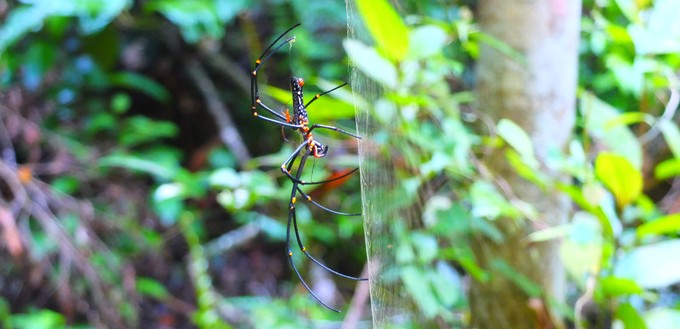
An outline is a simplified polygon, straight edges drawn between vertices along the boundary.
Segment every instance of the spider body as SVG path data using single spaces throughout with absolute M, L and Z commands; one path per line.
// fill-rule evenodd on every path
M 308 115 L 304 101 L 303 86 L 304 88 L 304 79 L 297 77 L 291 77 L 291 88 L 293 103 L 293 114 L 292 118 L 286 111 L 287 120 L 296 125 L 300 126 L 299 130 L 302 135 L 303 140 L 307 141 L 307 149 L 311 152 L 314 157 L 318 158 L 325 157 L 327 154 L 328 147 L 315 140 L 309 127 L 309 122 Z
M 316 202 L 302 190 L 301 186 L 307 185 L 322 184 L 342 179 L 356 172 L 357 168 L 337 177 L 327 180 L 307 182 L 300 179 L 307 160 L 311 156 L 315 158 L 322 158 L 327 156 L 329 147 L 314 139 L 312 132 L 316 129 L 328 129 L 358 139 L 362 138 L 337 127 L 321 124 L 310 124 L 307 110 L 311 104 L 324 95 L 346 85 L 346 83 L 324 92 L 317 94 L 305 104 L 303 91 L 304 79 L 295 76 L 290 79 L 293 112 L 291 116 L 288 110 L 280 113 L 263 103 L 260 97 L 257 76 L 258 70 L 270 59 L 272 54 L 285 45 L 294 42 L 295 37 L 289 37 L 282 42 L 276 45 L 286 34 L 299 25 L 299 23 L 290 28 L 282 34 L 271 44 L 265 50 L 255 62 L 255 66 L 251 73 L 251 110 L 254 117 L 283 127 L 299 131 L 303 140 L 287 158 L 280 167 L 282 173 L 293 183 L 289 201 L 286 239 L 287 253 L 291 266 L 302 284 L 319 303 L 332 311 L 339 312 L 320 299 L 311 289 L 301 275 L 293 260 L 294 253 L 291 248 L 291 231 L 293 231 L 300 250 L 308 259 L 325 270 L 338 276 L 352 280 L 363 281 L 367 279 L 345 275 L 330 268 L 312 256 L 302 242 L 297 223 L 296 208 L 297 195 L 299 194 L 307 201 L 327 212 L 340 215 L 351 216 L 360 216 L 360 214 L 353 214 L 336 211 L 328 208 Z M 299 156 L 299 161 L 297 169 L 294 174 L 290 172 Z M 257 112 L 258 108 L 265 110 L 271 116 L 264 116 Z

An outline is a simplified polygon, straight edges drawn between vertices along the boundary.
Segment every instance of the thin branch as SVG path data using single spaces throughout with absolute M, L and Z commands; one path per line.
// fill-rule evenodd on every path
M 205 100 L 208 110 L 215 119 L 218 126 L 220 138 L 225 145 L 233 152 L 241 167 L 244 167 L 251 157 L 240 134 L 234 124 L 227 107 L 220 99 L 217 89 L 202 67 L 196 60 L 192 59 L 187 62 L 187 71 L 193 82 L 202 94 Z
M 653 140 L 659 134 L 660 130 L 658 123 L 664 120 L 672 120 L 680 104 L 680 93 L 677 79 L 674 75 L 668 78 L 669 82 L 669 86 L 670 96 L 668 101 L 661 116 L 651 128 L 651 129 L 644 134 L 640 137 L 640 141 L 642 144 L 646 144 Z
M 255 238 L 261 232 L 260 224 L 256 223 L 249 223 L 239 228 L 231 231 L 223 235 L 204 246 L 207 257 L 213 257 L 233 249 Z
M 2 116 L 0 116 L 0 155 L 5 162 L 11 167 L 16 167 L 16 155 L 9 132 Z M 0 113 L 7 111 L 8 109 L 0 104 Z
M 357 328 L 362 316 L 370 296 L 369 282 L 359 282 L 350 303 L 349 310 L 342 324 L 341 329 L 353 329 Z M 368 263 L 366 263 L 361 273 L 360 277 L 369 277 L 368 268 Z

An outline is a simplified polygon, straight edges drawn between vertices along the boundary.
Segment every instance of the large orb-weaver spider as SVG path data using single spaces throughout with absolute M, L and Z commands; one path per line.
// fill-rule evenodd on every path
M 318 124 L 310 124 L 308 117 L 307 108 L 320 97 L 346 85 L 346 83 L 324 92 L 317 94 L 308 102 L 304 104 L 303 93 L 304 79 L 293 76 L 290 81 L 292 94 L 293 112 L 292 117 L 287 109 L 282 113 L 273 110 L 262 102 L 260 98 L 257 73 L 276 51 L 285 45 L 294 42 L 295 36 L 289 37 L 279 43 L 284 36 L 301 24 L 296 24 L 277 37 L 264 51 L 255 62 L 255 66 L 251 73 L 251 109 L 253 116 L 262 120 L 299 131 L 302 136 L 303 141 L 281 165 L 281 170 L 293 183 L 289 204 L 286 240 L 287 253 L 291 266 L 303 285 L 318 302 L 332 311 L 339 312 L 320 299 L 312 290 L 302 277 L 293 260 L 293 253 L 291 249 L 290 236 L 292 226 L 300 250 L 313 262 L 327 271 L 341 277 L 353 280 L 361 281 L 368 280 L 343 274 L 328 267 L 309 254 L 302 242 L 298 229 L 295 206 L 298 192 L 306 200 L 325 211 L 336 214 L 350 216 L 357 216 L 361 214 L 351 214 L 332 210 L 316 202 L 299 187 L 304 185 L 323 184 L 341 179 L 356 172 L 358 168 L 332 179 L 317 181 L 307 182 L 300 179 L 303 170 L 308 157 L 321 158 L 328 154 L 328 147 L 313 138 L 312 131 L 316 129 L 328 129 L 359 139 L 359 136 L 333 126 Z M 297 171 L 291 175 L 291 169 L 302 151 Z M 261 115 L 257 112 L 258 106 L 275 117 L 268 117 Z

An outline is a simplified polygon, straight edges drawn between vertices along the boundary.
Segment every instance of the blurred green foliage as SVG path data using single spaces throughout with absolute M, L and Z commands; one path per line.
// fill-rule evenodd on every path
M 348 79 L 348 62 L 384 88 L 376 101 L 356 98 L 347 90 L 338 90 L 314 103 L 311 120 L 350 127 L 354 105 L 371 113 L 377 126 L 370 139 L 384 157 L 400 156 L 401 165 L 389 173 L 394 186 L 382 186 L 396 201 L 383 211 L 398 213 L 415 205 L 422 215 L 420 224 L 394 219 L 385 227 L 395 265 L 385 272 L 385 284 L 404 286 L 405 298 L 431 323 L 465 327 L 468 313 L 464 285 L 467 277 L 483 282 L 488 274 L 476 264 L 468 243 L 471 236 L 480 233 L 500 242 L 504 238 L 491 223 L 495 217 L 533 218 L 531 205 L 503 194 L 492 180 L 479 172 L 475 159 L 491 148 L 507 146 L 507 159 L 523 177 L 554 193 L 567 193 L 578 207 L 568 225 L 535 232 L 529 240 L 562 239 L 561 255 L 575 289 L 564 311 L 566 319 L 581 320 L 572 305 L 587 293 L 625 328 L 670 328 L 679 326 L 677 249 L 680 218 L 672 212 L 672 184 L 680 173 L 680 136 L 676 118 L 680 45 L 677 1 L 585 0 L 581 43 L 579 127 L 567 151 L 557 150 L 542 164 L 536 159 L 525 132 L 508 120 L 492 123 L 493 137 L 473 131 L 472 65 L 481 41 L 505 47 L 477 31 L 470 2 L 398 1 L 399 15 L 387 1 L 356 1 L 373 44 L 345 38 L 346 14 L 343 2 L 214 0 L 190 1 L 0 1 L 0 118 L 9 129 L 15 164 L 2 157 L 9 167 L 29 169 L 32 177 L 23 183 L 32 198 L 16 209 L 8 191 L 0 206 L 13 210 L 26 254 L 3 251 L 1 275 L 9 282 L 21 282 L 29 271 L 37 277 L 22 293 L 12 293 L 4 282 L 1 288 L 0 321 L 5 328 L 43 328 L 136 327 L 169 320 L 176 327 L 222 328 L 233 327 L 272 328 L 318 327 L 341 322 L 344 315 L 330 314 L 310 299 L 286 266 L 276 265 L 284 256 L 285 206 L 291 185 L 275 170 L 292 150 L 278 128 L 250 118 L 248 92 L 236 86 L 247 79 L 252 61 L 279 32 L 301 21 L 293 47 L 275 55 L 263 75 L 271 77 L 263 92 L 284 105 L 290 102 L 285 87 L 290 75 L 304 76 L 313 92 L 327 90 Z M 207 60 L 203 51 L 212 47 L 242 71 L 234 78 L 210 73 L 253 156 L 243 167 L 231 150 L 210 143 L 218 135 L 211 119 L 188 76 L 183 58 Z M 360 220 L 316 212 L 303 204 L 299 208 L 298 222 L 308 245 L 330 264 L 358 273 L 365 257 Z M 231 281 L 223 275 L 257 276 L 240 255 L 253 246 L 211 254 L 210 244 L 226 233 L 253 227 L 259 232 L 255 250 L 274 249 L 262 270 L 270 272 L 262 281 Z M 342 142 L 326 135 L 337 155 L 314 166 L 313 177 L 325 177 L 335 170 L 359 165 Z M 362 203 L 357 178 L 323 196 L 336 209 L 359 209 Z M 494 264 L 532 295 L 542 292 L 506 264 Z M 569 182 L 554 181 L 540 172 L 543 165 L 569 175 Z M 345 306 L 355 286 L 337 281 Z M 248 290 L 234 285 L 246 283 L 263 287 Z M 424 188 L 430 193 L 424 202 L 417 198 Z M 34 290 L 51 292 L 36 299 Z M 305 278 L 313 273 L 301 262 Z M 428 185 L 441 178 L 445 187 Z M 35 215 L 45 206 L 50 216 Z M 511 48 L 505 52 L 522 60 Z M 79 301 L 89 307 L 74 308 Z

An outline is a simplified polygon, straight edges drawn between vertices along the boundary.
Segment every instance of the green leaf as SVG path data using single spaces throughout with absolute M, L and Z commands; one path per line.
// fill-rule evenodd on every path
M 309 106 L 308 111 L 311 120 L 317 122 L 340 119 L 347 118 L 353 118 L 355 114 L 355 110 L 353 104 L 337 99 L 328 94 L 321 97 Z M 281 103 L 289 105 L 292 103 L 292 96 L 290 91 L 271 86 L 266 85 L 261 88 L 265 94 L 270 96 Z M 307 101 L 311 100 L 313 96 L 309 95 Z M 286 108 L 290 108 L 290 106 L 286 106 Z
M 602 225 L 596 216 L 588 212 L 581 211 L 574 214 L 570 225 L 571 227 L 569 235 L 560 245 L 560 256 L 569 274 L 584 288 L 586 278 L 599 273 L 603 245 L 602 232 Z
M 165 164 L 160 164 L 157 160 L 151 159 L 147 159 L 135 156 L 119 154 L 114 154 L 101 158 L 99 161 L 99 167 L 119 167 L 128 169 L 134 171 L 143 172 L 162 179 L 169 180 L 176 176 L 179 171 L 179 168 Z
M 122 87 L 140 91 L 162 103 L 167 103 L 170 98 L 169 92 L 159 83 L 143 75 L 131 72 L 121 72 L 110 75 L 111 83 L 115 86 Z
M 442 49 L 446 44 L 447 40 L 446 32 L 437 26 L 433 25 L 428 25 L 422 26 L 413 29 L 409 35 L 409 43 L 408 56 L 411 58 L 416 59 L 425 58 L 440 53 Z
M 680 176 L 680 158 L 674 158 L 663 161 L 655 167 L 655 176 L 658 180 L 662 180 L 670 178 L 676 176 Z
M 677 13 L 680 12 L 680 2 L 676 0 L 655 0 L 653 9 L 648 11 L 645 16 L 645 20 L 644 24 L 631 24 L 628 29 L 631 37 L 635 45 L 635 50 L 637 55 L 660 54 L 672 54 L 680 52 L 680 20 L 677 19 Z M 629 2 L 634 0 L 625 0 Z M 617 0 L 620 2 L 624 0 Z
M 649 222 L 647 222 L 641 225 L 636 229 L 636 233 L 638 237 L 642 237 L 648 235 L 657 234 L 661 234 L 676 233 L 680 231 L 680 214 L 677 213 L 664 216 Z
M 619 206 L 624 206 L 631 203 L 636 200 L 642 191 L 643 181 L 641 173 L 624 157 L 617 154 L 604 152 L 598 155 L 595 162 L 595 172 L 597 176 L 615 197 Z
M 149 296 L 161 300 L 166 298 L 170 295 L 166 287 L 156 280 L 151 278 L 143 277 L 137 278 L 136 286 L 136 290 L 142 295 Z
M 634 307 L 629 303 L 623 303 L 617 308 L 616 313 L 616 318 L 622 321 L 626 329 L 648 329 L 643 319 Z M 660 328 L 658 327 L 651 327 L 654 328 Z
M 375 49 L 355 40 L 347 39 L 343 41 L 343 45 L 348 56 L 355 66 L 369 77 L 377 82 L 381 83 L 392 89 L 397 86 L 397 71 L 394 65 L 389 61 L 380 55 Z
M 625 126 L 607 127 L 608 123 L 613 121 L 620 116 L 620 112 L 615 108 L 604 102 L 593 95 L 588 93 L 582 93 L 580 100 L 580 109 L 585 121 L 585 127 L 589 135 L 604 143 L 607 148 L 614 152 L 623 156 L 636 168 L 641 168 L 642 164 L 642 147 L 634 134 Z
M 633 280 L 642 288 L 655 289 L 664 288 L 676 283 L 680 282 L 680 248 L 680 239 L 674 239 L 635 248 L 624 254 L 615 266 L 614 273 L 617 277 L 626 278 Z
M 224 33 L 220 17 L 229 18 L 225 13 L 218 14 L 216 5 L 214 1 L 198 0 L 189 1 L 177 0 L 157 0 L 146 3 L 145 9 L 149 11 L 156 11 L 162 14 L 169 20 L 179 27 L 182 34 L 185 40 L 190 43 L 195 43 L 205 36 L 209 36 L 213 38 L 218 39 L 222 37 Z
M 600 279 L 600 283 L 602 288 L 604 292 L 607 296 L 616 297 L 627 295 L 636 294 L 640 294 L 644 291 L 635 281 L 628 279 L 615 277 L 611 277 L 611 276 Z
M 428 281 L 423 279 L 426 275 L 424 271 L 414 266 L 406 266 L 401 270 L 400 275 L 406 289 L 414 299 L 426 318 L 431 318 L 435 316 L 439 307 L 439 303 L 430 286 Z
M 231 168 L 222 168 L 217 170 L 216 170 L 210 175 L 209 180 L 209 184 L 212 186 L 222 188 L 234 189 L 242 185 L 241 176 L 237 173 L 235 169 Z
M 409 33 L 408 29 L 399 15 L 389 3 L 387 0 L 356 0 L 358 10 L 381 53 L 386 54 L 388 58 L 394 61 L 400 61 L 405 58 L 409 48 Z
M 66 321 L 63 315 L 57 312 L 50 310 L 37 310 L 39 311 L 34 311 L 24 314 L 15 314 L 10 319 L 10 323 L 12 324 L 12 328 L 19 329 L 57 329 L 66 327 Z
M 518 152 L 525 163 L 527 165 L 531 168 L 537 168 L 539 164 L 534 154 L 533 146 L 530 138 L 522 128 L 512 121 L 508 119 L 501 119 L 497 125 L 497 133 L 502 138 L 514 149 Z
M 5 22 L 0 29 L 0 54 L 4 53 L 7 48 L 26 34 L 40 28 L 48 14 L 44 9 L 34 6 L 21 6 L 9 12 Z

